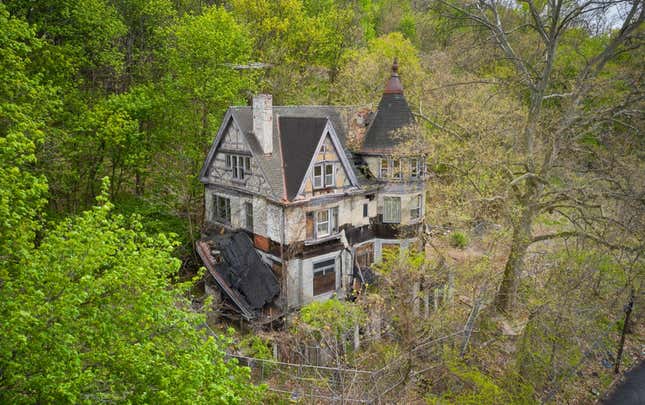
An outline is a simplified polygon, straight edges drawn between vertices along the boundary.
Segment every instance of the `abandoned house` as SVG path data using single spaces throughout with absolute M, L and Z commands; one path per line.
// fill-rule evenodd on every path
M 272 106 L 272 95 L 260 94 L 253 98 L 252 106 L 230 107 L 226 113 L 200 173 L 200 180 L 205 186 L 205 228 L 196 248 L 224 300 L 246 320 L 275 317 L 315 300 L 325 300 L 335 295 L 343 299 L 365 283 L 371 265 L 381 260 L 384 249 L 418 245 L 424 214 L 425 188 L 425 154 L 409 144 L 417 130 L 415 119 L 406 101 L 395 61 L 377 110 L 372 112 L 367 108 L 327 106 Z

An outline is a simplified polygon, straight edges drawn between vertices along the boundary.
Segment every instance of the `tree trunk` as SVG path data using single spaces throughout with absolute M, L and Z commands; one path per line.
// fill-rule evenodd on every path
M 532 209 L 527 209 L 522 215 L 519 224 L 514 225 L 511 248 L 505 267 L 503 279 L 495 298 L 495 307 L 500 313 L 510 314 L 514 311 L 517 291 L 519 281 L 523 268 L 524 258 L 530 244 L 531 234 L 531 227 L 534 216 Z

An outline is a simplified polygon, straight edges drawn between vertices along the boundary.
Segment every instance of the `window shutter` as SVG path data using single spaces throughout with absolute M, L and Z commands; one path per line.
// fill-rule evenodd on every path
M 306 215 L 306 239 L 310 240 L 314 239 L 314 223 L 315 225 L 314 218 L 314 212 L 307 212 Z

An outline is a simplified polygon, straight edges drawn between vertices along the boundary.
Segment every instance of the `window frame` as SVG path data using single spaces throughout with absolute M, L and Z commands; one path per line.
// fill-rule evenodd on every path
M 213 196 L 213 220 L 222 223 L 227 224 L 231 224 L 231 210 L 230 205 L 231 203 L 230 198 L 215 194 Z
M 413 196 L 413 200 L 416 204 L 415 206 L 411 206 L 410 211 L 410 216 L 412 220 L 417 220 L 421 218 L 422 214 L 422 196 L 423 195 L 420 194 Z M 416 216 L 414 213 L 416 210 Z
M 333 187 L 335 186 L 335 169 L 333 163 L 328 163 L 322 162 L 314 165 L 313 172 L 313 189 L 321 189 Z M 316 170 L 320 170 L 320 174 L 316 174 Z M 328 169 L 330 169 L 332 173 L 327 173 Z
M 253 203 L 248 201 L 244 203 L 245 221 L 245 226 L 247 230 L 253 231 L 254 226 L 253 207 Z
M 334 206 L 326 209 L 314 211 L 314 238 L 317 239 L 328 237 L 338 232 L 338 206 Z M 321 224 L 326 224 L 326 229 L 323 233 L 319 229 Z M 326 220 L 320 221 L 318 216 L 322 214 L 326 215 Z
M 411 158 L 410 161 L 410 177 L 414 179 L 420 178 L 422 177 L 421 168 L 421 159 L 419 158 Z
M 312 263 L 312 291 L 314 296 L 318 296 L 336 291 L 336 258 L 335 258 L 319 260 Z M 319 279 L 327 277 L 326 284 L 324 281 L 322 286 L 317 286 L 316 280 Z
M 363 203 L 363 218 L 367 218 L 369 215 L 369 203 Z
M 389 158 L 382 158 L 380 159 L 379 168 L 379 177 L 382 178 L 387 178 L 389 177 L 390 165 Z
M 401 180 L 402 178 L 402 164 L 401 159 L 391 159 L 391 166 L 392 178 L 397 180 Z
M 227 169 L 231 171 L 231 175 L 234 180 L 243 180 L 251 174 L 251 157 L 237 154 L 226 154 L 225 163 Z
M 382 222 L 394 224 L 401 223 L 401 196 L 383 196 L 383 209 Z M 388 202 L 396 205 L 388 207 Z M 398 204 L 394 203 L 398 201 Z

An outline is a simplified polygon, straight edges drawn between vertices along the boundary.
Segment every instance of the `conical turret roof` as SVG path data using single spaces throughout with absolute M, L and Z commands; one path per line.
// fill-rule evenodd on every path
M 395 59 L 392 66 L 392 73 L 386 85 L 374 119 L 368 129 L 365 136 L 363 144 L 360 151 L 367 154 L 388 154 L 393 152 L 395 148 L 406 140 L 399 133 L 401 129 L 415 125 L 416 122 L 403 93 L 403 88 L 398 71 L 398 61 Z

